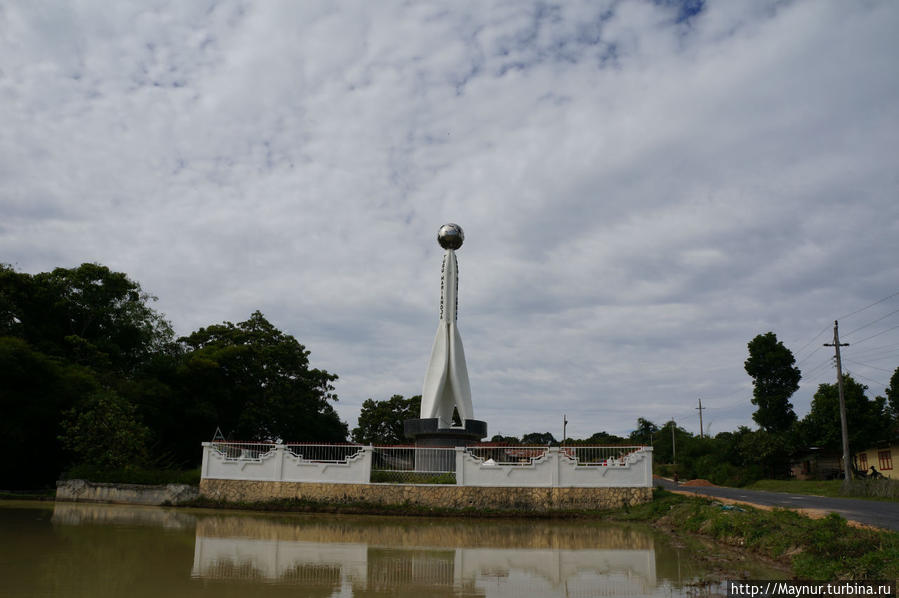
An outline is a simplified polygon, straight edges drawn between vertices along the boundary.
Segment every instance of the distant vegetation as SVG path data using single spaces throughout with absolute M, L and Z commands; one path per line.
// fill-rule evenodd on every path
M 309 367 L 309 351 L 293 337 L 277 329 L 258 310 L 241 322 L 209 325 L 176 339 L 171 324 L 151 306 L 155 299 L 126 275 L 95 263 L 31 275 L 0 264 L 0 448 L 5 456 L 0 468 L 0 483 L 8 489 L 48 488 L 63 473 L 91 471 L 94 477 L 124 481 L 195 478 L 201 455 L 198 442 L 210 439 L 219 428 L 228 440 L 346 442 L 350 432 L 333 407 L 335 374 Z M 642 417 L 626 438 L 600 431 L 585 439 L 564 439 L 565 444 L 652 444 L 657 473 L 685 478 L 701 477 L 720 484 L 742 485 L 763 478 L 786 478 L 790 457 L 810 446 L 839 452 L 840 436 L 836 384 L 821 384 L 814 396 L 811 412 L 799 421 L 789 400 L 802 377 L 791 352 L 770 332 L 756 336 L 748 345 L 747 373 L 753 378 L 756 431 L 746 426 L 708 438 L 695 436 L 671 421 L 660 425 Z M 899 439 L 899 367 L 884 397 L 867 398 L 867 387 L 846 375 L 845 388 L 851 447 L 859 448 Z M 365 400 L 351 440 L 367 444 L 403 444 L 403 420 L 419 416 L 420 396 L 393 395 L 389 400 Z M 532 432 L 521 437 L 493 436 L 492 442 L 532 445 L 559 445 L 550 432 Z
M 125 275 L 96 264 L 84 264 L 78 267 L 31 275 L 0 264 L 0 450 L 3 454 L 0 484 L 9 489 L 48 487 L 66 470 L 93 471 L 92 477 L 127 481 L 180 479 L 173 471 L 196 469 L 201 458 L 200 441 L 211 440 L 218 427 L 229 439 L 270 440 L 344 441 L 349 431 L 333 409 L 335 374 L 309 367 L 309 351 L 293 337 L 278 330 L 257 310 L 244 322 L 213 324 L 176 340 L 170 323 L 150 306 L 155 299 Z M 195 479 L 197 475 L 188 472 L 183 479 Z
M 636 429 L 626 438 L 600 432 L 584 440 L 565 439 L 565 444 L 653 444 L 655 473 L 666 476 L 678 475 L 680 479 L 703 478 L 717 484 L 741 486 L 765 478 L 788 478 L 791 457 L 800 455 L 810 447 L 833 454 L 841 454 L 841 436 L 837 384 L 821 384 L 814 395 L 810 413 L 799 421 L 789 400 L 799 386 L 801 375 L 791 351 L 781 343 L 773 332 L 758 335 L 748 343 L 748 357 L 744 365 L 753 382 L 753 404 L 758 407 L 752 417 L 760 429 L 739 426 L 738 430 L 722 432 L 713 437 L 693 435 L 671 420 L 660 426 L 644 418 L 638 418 Z M 844 398 L 846 405 L 850 446 L 857 450 L 899 441 L 899 367 L 893 374 L 885 397 L 867 398 L 867 387 L 844 373 Z M 531 444 L 559 444 L 549 433 L 524 435 L 521 439 L 497 435 L 492 441 Z M 864 495 L 889 497 L 895 492 L 889 484 L 861 484 L 857 490 Z

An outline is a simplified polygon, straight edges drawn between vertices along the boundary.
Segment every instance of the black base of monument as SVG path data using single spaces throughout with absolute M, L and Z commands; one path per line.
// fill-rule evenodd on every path
M 413 439 L 416 447 L 415 456 L 415 470 L 421 472 L 450 472 L 455 471 L 455 456 L 452 451 L 426 449 L 442 449 L 468 445 L 477 443 L 487 435 L 487 423 L 479 420 L 466 420 L 464 427 L 438 428 L 438 418 L 404 420 L 404 431 L 406 438 Z
M 412 419 L 404 421 L 404 433 L 407 438 L 414 440 L 416 447 L 429 448 L 464 446 L 469 444 L 476 443 L 487 436 L 487 423 L 479 420 L 466 420 L 465 427 L 438 428 L 438 418 L 426 418 L 422 419 Z

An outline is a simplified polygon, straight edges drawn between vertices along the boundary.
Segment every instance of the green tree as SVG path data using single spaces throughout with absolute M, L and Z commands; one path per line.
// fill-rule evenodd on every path
M 506 436 L 498 434 L 493 436 L 490 441 L 492 443 L 500 443 L 509 445 L 513 446 L 521 444 L 521 440 L 517 437 L 511 436 Z
M 616 445 L 625 444 L 630 440 L 604 431 L 593 433 L 590 437 L 583 440 L 582 444 L 587 445 Z
M 50 272 L 35 274 L 17 273 L 8 266 L 0 266 L 0 335 L 16 336 L 25 339 L 37 350 L 48 355 L 63 357 L 102 372 L 109 370 L 130 374 L 156 352 L 172 347 L 173 330 L 164 317 L 148 305 L 157 299 L 144 292 L 138 283 L 130 280 L 125 273 L 115 272 L 99 264 L 86 263 L 76 268 L 57 268 Z
M 789 476 L 789 469 L 790 457 L 795 448 L 794 434 L 786 433 L 774 433 L 763 430 L 757 430 L 742 435 L 739 442 L 739 448 L 741 461 L 744 466 L 758 467 L 763 476 L 774 479 L 782 479 Z
M 231 438 L 246 440 L 319 441 L 325 442 L 346 441 L 347 425 L 340 419 L 330 403 L 337 400 L 332 383 L 338 377 L 323 370 L 310 368 L 308 350 L 293 337 L 276 328 L 257 310 L 248 320 L 235 325 L 229 322 L 203 328 L 180 340 L 188 351 L 180 372 L 182 392 L 197 399 L 202 405 L 197 409 L 212 416 L 205 429 L 194 430 L 198 439 L 210 435 L 217 425 Z
M 868 448 L 889 439 L 890 429 L 889 418 L 884 397 L 871 400 L 866 395 L 867 386 L 857 382 L 848 374 L 844 374 L 843 385 L 850 450 L 859 450 Z M 841 417 L 839 407 L 839 390 L 837 384 L 820 384 L 812 400 L 810 413 L 800 423 L 802 437 L 807 446 L 816 446 L 841 453 L 842 447 Z
M 0 462 L 0 480 L 5 488 L 34 489 L 52 485 L 68 464 L 57 437 L 60 433 L 60 415 L 100 387 L 91 370 L 42 354 L 21 338 L 0 337 L 0 454 L 5 456 Z
M 794 366 L 795 359 L 791 351 L 781 343 L 773 332 L 758 335 L 748 343 L 749 356 L 744 365 L 746 371 L 753 379 L 753 394 L 752 403 L 758 407 L 753 416 L 754 421 L 764 430 L 770 432 L 783 432 L 790 429 L 795 423 L 797 418 L 789 399 L 798 388 L 801 377 L 800 370 Z
M 406 443 L 404 432 L 404 420 L 419 418 L 420 412 L 421 395 L 417 395 L 407 399 L 397 393 L 387 400 L 377 401 L 370 398 L 363 403 L 358 421 L 358 426 L 352 430 L 352 440 L 357 443 L 387 445 Z
M 550 432 L 539 433 L 533 432 L 524 435 L 521 439 L 521 443 L 524 445 L 558 445 L 559 443 Z
M 646 445 L 651 445 L 654 443 L 655 437 L 659 432 L 659 427 L 652 422 L 644 418 L 640 417 L 637 421 L 637 428 L 629 434 L 629 438 L 632 442 L 639 443 Z
M 149 430 L 136 419 L 135 407 L 113 391 L 107 389 L 93 393 L 82 405 L 65 412 L 60 439 L 65 449 L 73 455 L 73 461 L 78 464 L 89 465 L 102 469 L 111 470 L 121 469 L 130 466 L 141 466 L 146 464 Z
M 885 398 L 895 424 L 899 424 L 899 367 L 897 367 L 890 379 L 890 383 L 885 392 Z

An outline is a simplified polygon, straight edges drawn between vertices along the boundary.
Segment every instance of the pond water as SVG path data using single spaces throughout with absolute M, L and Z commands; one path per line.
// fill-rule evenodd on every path
M 647 528 L 594 521 L 491 520 L 290 514 L 267 514 L 91 504 L 0 502 L 0 596 L 176 597 L 287 596 L 323 597 L 412 596 L 496 597 L 691 596 L 721 589 L 714 585 L 698 587 L 694 582 L 717 574 L 695 558 L 695 547 L 687 547 Z M 741 564 L 753 578 L 783 577 L 777 572 Z

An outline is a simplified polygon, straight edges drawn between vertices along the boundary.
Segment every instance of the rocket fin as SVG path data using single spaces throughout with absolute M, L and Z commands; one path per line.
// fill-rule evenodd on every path
M 455 322 L 450 321 L 448 334 L 449 340 L 449 368 L 448 372 L 449 384 L 452 389 L 454 402 L 463 424 L 468 419 L 473 419 L 473 411 L 470 386 L 461 336 Z
M 448 335 L 446 323 L 442 320 L 438 327 L 426 373 L 423 386 L 420 415 L 421 419 L 439 417 L 440 400 L 444 394 L 447 378 L 447 370 L 449 366 L 449 354 L 447 345 Z

